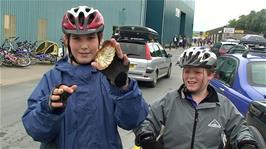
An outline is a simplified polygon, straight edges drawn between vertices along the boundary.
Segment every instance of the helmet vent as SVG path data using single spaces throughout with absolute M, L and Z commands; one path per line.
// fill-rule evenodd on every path
M 206 53 L 203 55 L 203 59 L 206 59 L 210 57 L 210 54 Z
M 195 57 L 198 57 L 199 56 L 201 52 L 199 50 L 195 55 Z
M 93 21 L 95 17 L 95 13 L 93 13 L 89 16 L 88 23 L 89 24 Z
M 78 18 L 79 20 L 78 21 L 80 25 L 83 25 L 84 23 L 84 17 L 85 17 L 83 12 L 80 12 Z
M 188 58 L 191 58 L 193 53 L 194 52 L 189 52 Z
M 85 11 L 88 12 L 90 11 L 90 8 L 85 8 Z
M 73 15 L 72 14 L 68 14 L 69 21 L 73 24 L 75 24 L 75 20 Z
M 75 8 L 74 11 L 76 14 L 79 8 Z

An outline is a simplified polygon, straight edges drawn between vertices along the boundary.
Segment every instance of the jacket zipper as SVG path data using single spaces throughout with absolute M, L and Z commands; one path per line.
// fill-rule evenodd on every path
M 194 145 L 195 136 L 197 123 L 198 121 L 198 111 L 199 110 L 195 109 L 195 115 L 193 128 L 192 137 L 191 145 L 191 149 L 193 149 Z

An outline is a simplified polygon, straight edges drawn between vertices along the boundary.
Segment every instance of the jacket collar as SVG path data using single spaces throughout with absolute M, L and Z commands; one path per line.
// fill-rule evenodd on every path
M 203 103 L 217 103 L 219 102 L 218 95 L 214 88 L 210 85 L 208 85 L 207 89 L 209 93 L 200 103 L 200 104 Z M 184 99 L 188 97 L 189 95 L 191 98 L 191 93 L 187 90 L 184 84 L 182 84 L 178 90 L 178 92 L 182 99 Z
M 90 65 L 74 65 L 68 62 L 68 58 L 66 58 L 68 57 L 61 59 L 56 63 L 55 68 L 60 71 L 64 72 L 70 75 L 71 76 L 85 75 L 87 76 L 92 74 L 98 72 L 97 69 L 96 69 Z

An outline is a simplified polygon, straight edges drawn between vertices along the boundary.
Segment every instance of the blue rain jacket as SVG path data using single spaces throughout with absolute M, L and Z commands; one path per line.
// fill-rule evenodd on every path
M 28 107 L 22 118 L 24 126 L 27 132 L 34 140 L 46 143 L 54 142 L 59 148 L 63 149 L 121 149 L 122 145 L 117 126 L 127 130 L 133 129 L 141 123 L 146 117 L 148 113 L 148 107 L 143 98 L 136 81 L 131 79 L 128 90 L 124 91 L 111 85 L 103 74 L 92 67 L 87 65 L 74 66 L 68 63 L 66 59 L 58 61 L 55 67 L 46 73 L 32 93 L 28 100 Z M 59 84 L 72 85 L 76 84 L 78 87 L 76 91 L 68 98 L 65 110 L 55 112 L 50 110 L 48 106 L 48 102 L 51 91 Z

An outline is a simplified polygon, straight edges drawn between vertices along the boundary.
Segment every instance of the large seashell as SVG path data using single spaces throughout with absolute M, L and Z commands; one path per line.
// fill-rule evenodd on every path
M 100 49 L 99 50 L 96 55 L 95 62 L 97 63 L 99 71 L 100 70 L 102 70 L 107 68 L 112 62 L 114 58 L 116 51 L 115 53 L 115 48 L 112 44 L 111 41 L 105 41 L 105 43 L 104 43 L 102 48 Z

